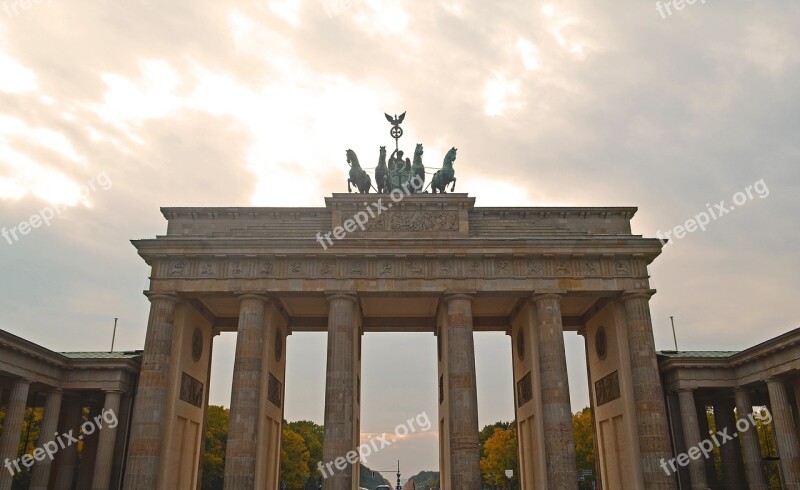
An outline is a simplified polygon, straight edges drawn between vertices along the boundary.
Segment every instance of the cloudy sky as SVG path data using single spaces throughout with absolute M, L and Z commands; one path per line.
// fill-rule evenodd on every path
M 706 227 L 671 243 L 650 270 L 659 293 L 651 301 L 657 348 L 672 348 L 669 315 L 675 316 L 681 349 L 742 349 L 799 326 L 798 231 L 800 184 L 800 71 L 800 3 L 793 1 L 701 0 L 678 11 L 650 0 L 590 1 L 367 0 L 125 1 L 0 0 L 0 227 L 11 229 L 40 212 L 56 216 L 27 235 L 0 237 L 0 328 L 56 350 L 103 350 L 109 347 L 113 317 L 120 317 L 117 348 L 142 348 L 148 312 L 147 268 L 128 241 L 166 232 L 159 206 L 321 206 L 325 196 L 346 190 L 343 149 L 354 148 L 364 161 L 373 161 L 378 146 L 390 144 L 383 112 L 407 112 L 405 141 L 425 143 L 427 162 L 439 161 L 450 146 L 457 146 L 459 190 L 477 197 L 478 206 L 511 205 L 639 206 L 633 232 L 651 236 L 670 229 L 723 200 L 728 209 L 736 197 L 741 204 Z M 366 434 L 387 431 L 421 411 L 436 415 L 435 341 L 431 334 L 373 334 L 365 336 L 362 428 Z M 296 334 L 290 337 L 286 418 L 323 420 L 325 334 Z M 476 334 L 481 425 L 513 418 L 510 342 L 503 334 Z M 370 466 L 391 467 L 400 458 L 405 476 L 438 466 L 435 431 L 405 440 L 371 459 Z M 235 334 L 223 334 L 216 343 L 211 402 L 228 405 Z M 581 337 L 566 333 L 574 410 L 588 404 Z

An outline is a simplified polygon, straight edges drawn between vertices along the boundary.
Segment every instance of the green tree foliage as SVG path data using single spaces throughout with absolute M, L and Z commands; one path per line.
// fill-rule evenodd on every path
M 229 410 L 221 406 L 210 405 L 208 409 L 207 420 L 207 424 L 205 434 L 205 448 L 203 456 L 202 481 L 202 490 L 222 490 L 223 484 L 224 471 L 229 419 Z
M 317 490 L 317 481 L 321 476 L 318 467 L 318 463 L 323 461 L 323 447 L 324 427 L 311 421 L 304 420 L 287 423 L 284 420 L 284 426 L 289 428 L 302 437 L 309 454 L 308 466 L 309 470 L 309 476 L 304 487 L 307 490 Z
M 302 490 L 309 478 L 309 462 L 310 454 L 303 437 L 289 427 L 285 425 L 282 432 L 281 455 L 281 466 L 280 473 L 281 479 L 290 490 Z

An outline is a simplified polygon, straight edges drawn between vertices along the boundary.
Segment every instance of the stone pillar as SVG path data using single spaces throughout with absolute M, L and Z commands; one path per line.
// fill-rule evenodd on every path
M 658 369 L 648 300 L 653 291 L 627 291 L 622 298 L 625 311 L 633 391 L 644 485 L 648 490 L 675 489 L 675 478 L 667 475 L 660 466 L 661 460 L 670 460 L 670 440 L 660 375 Z
M 687 452 L 690 448 L 698 447 L 703 438 L 701 434 L 697 408 L 692 390 L 679 390 L 678 393 L 685 443 Z M 696 490 L 706 490 L 708 486 L 706 474 L 705 461 L 701 454 L 699 459 L 692 460 L 689 465 L 691 489 Z
M 133 413 L 128 456 L 125 477 L 125 488 L 135 490 L 150 490 L 156 488 L 161 460 L 165 457 L 163 443 L 165 436 L 169 389 L 169 372 L 173 339 L 175 309 L 179 301 L 178 296 L 165 294 L 150 295 L 151 306 L 138 386 Z
M 15 381 L 10 391 L 2 434 L 0 434 L 0 465 L 4 465 L 6 460 L 15 461 L 17 457 L 29 390 L 31 382 L 23 378 Z M 0 467 L 0 490 L 10 490 L 14 478 L 6 467 Z M 21 463 L 17 463 L 22 470 L 26 469 Z
M 726 490 L 746 490 L 745 485 L 745 476 L 743 473 L 743 465 L 738 437 L 736 437 L 737 431 L 734 415 L 734 405 L 733 400 L 726 397 L 716 399 L 714 406 L 714 418 L 717 431 L 723 431 L 727 430 L 726 434 L 735 439 L 729 440 L 720 446 L 722 469 L 725 486 Z
M 775 434 L 780 462 L 780 466 L 784 485 L 787 490 L 795 490 L 800 489 L 800 447 L 795 429 L 792 411 L 787 395 L 786 387 L 781 379 L 771 378 L 766 381 L 768 389 Z
M 539 360 L 542 406 L 542 418 L 544 429 L 546 456 L 546 469 L 549 488 L 558 489 L 577 489 L 577 470 L 569 389 L 560 302 L 561 298 L 559 294 L 545 293 L 532 296 L 536 312 L 536 321 L 540 355 Z
M 262 350 L 264 329 L 266 321 L 266 297 L 255 295 L 244 295 L 241 299 L 231 396 L 231 404 L 229 430 L 226 454 L 224 484 L 226 490 L 243 489 L 251 489 L 255 488 L 256 463 L 256 455 L 258 443 L 261 375 L 262 369 Z
M 696 401 L 697 410 L 698 424 L 700 429 L 701 439 L 710 439 L 711 434 L 707 408 L 705 402 L 701 401 L 700 402 Z M 706 480 L 709 488 L 715 489 L 720 487 L 719 479 L 717 474 L 717 470 L 714 458 L 710 457 L 708 458 L 700 458 L 705 462 Z
M 103 417 L 103 428 L 99 430 L 97 455 L 95 465 L 95 469 L 92 482 L 92 490 L 105 490 L 109 489 L 116 443 L 117 426 L 110 427 L 105 419 L 105 414 L 109 412 L 114 414 L 114 417 L 108 416 L 109 419 L 119 421 L 119 410 L 122 391 L 110 390 L 105 392 L 105 398 L 101 414 Z
M 37 447 L 41 447 L 46 443 L 50 441 L 55 441 L 61 408 L 63 394 L 62 390 L 57 388 L 49 392 L 46 399 Z M 41 461 L 37 462 L 32 469 L 32 473 L 29 490 L 47 490 L 51 472 L 52 462 L 50 458 L 46 457 Z
M 346 460 L 348 453 L 355 450 L 360 443 L 355 432 L 359 417 L 357 410 L 357 379 L 358 375 L 356 371 L 358 351 L 359 332 L 357 315 L 359 310 L 357 296 L 350 294 L 333 294 L 328 297 L 329 306 L 325 403 L 324 422 L 323 465 L 329 465 L 326 470 L 328 477 L 324 480 L 323 490 L 350 490 L 358 487 L 358 481 L 354 481 L 353 465 L 358 465 L 358 460 Z
M 54 467 L 55 473 L 52 480 L 54 490 L 72 490 L 73 484 L 77 462 L 77 444 L 67 444 L 67 437 L 60 437 L 66 446 L 59 450 L 54 461 Z M 82 412 L 83 408 L 82 401 L 78 396 L 71 396 L 68 392 L 62 399 L 62 411 L 59 418 L 59 426 L 58 430 L 59 434 L 70 434 L 74 437 L 78 437 L 82 418 Z
M 99 433 L 94 421 L 96 417 L 100 416 L 102 407 L 93 403 L 89 408 L 85 425 L 81 427 L 83 440 L 83 446 L 80 460 L 78 468 L 78 478 L 76 488 L 81 489 L 87 489 L 91 487 L 98 453 L 98 441 Z M 90 434 L 82 431 L 85 429 L 92 433 Z
M 744 461 L 744 467 L 747 479 L 748 488 L 752 490 L 767 490 L 770 488 L 767 483 L 758 436 L 757 430 L 753 427 L 748 430 L 743 432 L 739 432 L 739 439 L 741 440 L 742 454 Z M 749 416 L 753 413 L 752 407 L 753 407 L 748 391 L 742 388 L 737 388 L 734 392 L 737 414 L 738 418 L 747 420 Z
M 442 334 L 446 336 L 447 356 L 446 376 L 448 377 L 448 416 L 450 464 L 450 484 L 447 488 L 451 490 L 479 490 L 483 487 L 480 469 L 480 457 L 478 415 L 472 308 L 472 297 L 465 294 L 453 294 L 445 297 L 446 317 Z

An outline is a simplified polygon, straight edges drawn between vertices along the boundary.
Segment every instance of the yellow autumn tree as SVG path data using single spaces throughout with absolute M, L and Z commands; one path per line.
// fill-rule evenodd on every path
M 285 482 L 288 489 L 302 489 L 309 477 L 309 470 L 308 463 L 310 456 L 309 451 L 305 444 L 303 437 L 288 427 L 284 427 L 282 433 L 281 458 L 281 479 Z
M 591 409 L 587 407 L 580 412 L 576 412 L 573 416 L 573 429 L 576 455 L 577 471 L 590 470 L 595 471 L 595 462 L 594 441 L 593 422 Z
M 508 483 L 508 479 L 505 474 L 505 471 L 510 469 L 514 471 L 514 479 L 518 477 L 517 458 L 517 442 L 516 431 L 512 428 L 506 429 L 500 428 L 496 428 L 493 433 L 486 441 L 483 446 L 483 455 L 480 462 L 480 466 L 484 481 L 490 485 L 498 485 L 504 488 Z

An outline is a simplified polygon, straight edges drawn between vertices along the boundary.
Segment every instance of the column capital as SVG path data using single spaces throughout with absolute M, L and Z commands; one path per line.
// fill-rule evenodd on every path
M 648 300 L 656 293 L 656 289 L 641 289 L 639 290 L 634 289 L 630 290 L 623 290 L 621 297 L 624 301 L 635 299 L 643 299 Z
M 30 386 L 32 383 L 32 381 L 27 379 L 28 378 L 17 378 L 13 380 L 13 385 L 26 385 Z
M 457 300 L 457 299 L 469 301 L 470 303 L 474 300 L 475 292 L 446 292 L 443 296 L 443 302 L 447 303 L 453 300 Z
M 325 294 L 327 301 L 330 302 L 334 300 L 348 300 L 354 303 L 358 302 L 358 296 L 356 292 L 346 291 L 326 291 Z
M 693 393 L 697 390 L 694 388 L 679 388 L 675 390 L 674 391 L 679 394 L 684 393 L 695 394 Z
M 784 383 L 784 379 L 780 377 L 776 376 L 772 376 L 765 379 L 764 382 L 767 384 L 781 383 L 782 384 Z
M 270 296 L 266 294 L 257 292 L 242 291 L 235 293 L 237 299 L 242 300 L 252 299 L 253 300 L 260 300 L 265 302 L 271 300 Z
M 748 393 L 749 395 L 750 390 L 744 387 L 739 386 L 735 386 L 733 389 L 733 392 L 736 393 Z
M 123 390 L 115 388 L 114 388 L 112 389 L 103 389 L 102 391 L 106 394 L 122 394 L 127 393 Z
M 555 299 L 559 301 L 567 294 L 567 291 L 562 289 L 554 289 L 552 290 L 536 290 L 531 294 L 530 299 L 531 301 L 536 302 L 543 300 L 550 299 Z
M 182 301 L 181 297 L 172 291 L 144 291 L 144 295 L 148 298 L 151 303 L 158 300 L 170 301 L 176 304 Z

